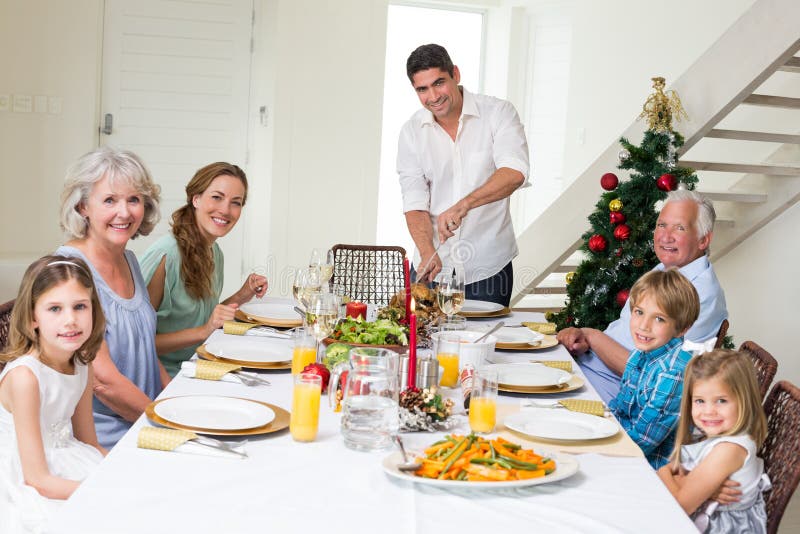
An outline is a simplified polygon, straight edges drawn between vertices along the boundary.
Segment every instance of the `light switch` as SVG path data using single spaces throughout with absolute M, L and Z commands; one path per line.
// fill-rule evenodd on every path
M 17 113 L 30 113 L 32 110 L 33 100 L 31 95 L 26 95 L 15 94 L 13 97 L 13 111 Z
M 62 97 L 50 96 L 48 99 L 48 113 L 57 115 L 62 113 L 62 103 L 63 101 Z
M 34 98 L 33 109 L 35 113 L 47 113 L 47 105 L 48 103 L 47 96 L 43 95 L 35 95 Z
M 10 107 L 10 95 L 8 94 L 0 94 L 0 111 L 8 111 Z

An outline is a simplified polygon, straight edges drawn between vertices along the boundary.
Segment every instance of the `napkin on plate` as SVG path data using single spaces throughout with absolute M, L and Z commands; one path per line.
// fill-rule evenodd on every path
M 556 327 L 555 323 L 545 322 L 527 322 L 523 321 L 521 324 L 536 332 L 546 335 L 552 335 L 556 333 Z
M 255 323 L 249 323 L 233 320 L 224 321 L 223 328 L 224 334 L 239 335 L 252 335 L 264 337 L 274 337 L 284 339 L 288 339 L 292 337 L 289 333 L 280 331 L 273 328 Z
M 531 360 L 532 363 L 539 363 L 546 366 L 554 368 L 563 370 L 567 372 L 572 373 L 573 367 L 571 361 L 565 360 Z
M 246 456 L 242 448 L 243 443 L 238 447 L 232 444 L 224 444 L 223 447 L 230 447 L 234 451 L 212 446 L 202 445 L 192 440 L 201 439 L 195 432 L 167 428 L 143 427 L 137 437 L 137 447 L 140 448 L 164 451 L 169 451 L 216 456 L 242 458 Z
M 232 371 L 241 369 L 240 365 L 198 359 L 195 361 L 184 361 L 181 365 L 181 371 L 184 376 L 208 380 L 215 380 L 234 383 L 241 383 L 235 377 L 228 374 Z

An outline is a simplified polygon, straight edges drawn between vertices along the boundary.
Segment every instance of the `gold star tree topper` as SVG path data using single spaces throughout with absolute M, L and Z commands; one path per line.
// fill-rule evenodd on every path
M 672 119 L 679 121 L 688 119 L 688 116 L 683 108 L 678 94 L 672 89 L 664 93 L 665 81 L 663 77 L 652 77 L 654 91 L 647 99 L 643 106 L 643 110 L 638 119 L 647 118 L 649 129 L 658 132 L 672 131 Z

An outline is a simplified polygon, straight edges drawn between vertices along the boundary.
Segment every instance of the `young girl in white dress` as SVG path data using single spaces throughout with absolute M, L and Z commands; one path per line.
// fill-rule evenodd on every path
M 701 532 L 718 533 L 735 533 L 746 532 L 756 534 L 766 532 L 766 514 L 762 492 L 770 488 L 770 483 L 763 469 L 763 461 L 755 455 L 766 436 L 766 423 L 753 364 L 747 356 L 736 351 L 715 350 L 693 358 L 686 368 L 680 418 L 672 461 L 658 470 L 658 475 Z M 742 493 L 739 502 L 722 505 L 711 499 L 726 479 L 738 482 Z
M 92 412 L 92 372 L 90 363 L 103 340 L 105 322 L 89 269 L 81 260 L 59 256 L 46 256 L 32 264 L 26 271 L 12 313 L 8 343 L 0 359 L 4 364 L 0 379 L 0 519 L 3 533 L 42 532 L 54 509 L 74 492 L 78 485 L 103 458 L 105 451 L 98 444 Z

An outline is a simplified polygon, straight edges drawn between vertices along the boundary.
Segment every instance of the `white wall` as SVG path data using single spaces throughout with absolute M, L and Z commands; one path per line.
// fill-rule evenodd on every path
M 54 97 L 60 99 L 60 112 L 15 112 L 11 109 L 0 112 L 0 211 L 3 223 L 0 227 L 0 302 L 16 296 L 18 282 L 25 267 L 35 258 L 52 251 L 62 240 L 56 216 L 63 177 L 69 163 L 95 146 L 97 136 L 96 109 L 98 95 L 102 0 L 77 0 L 66 2 L 47 0 L 0 0 L 0 91 L 0 95 L 18 95 Z
M 794 334 L 800 314 L 800 283 L 797 275 L 800 262 L 800 252 L 796 240 L 797 230 L 800 226 L 800 205 L 796 204 L 731 252 L 714 263 L 716 272 L 722 286 L 725 290 L 731 324 L 729 332 L 734 336 L 734 342 L 737 347 L 746 340 L 753 340 L 772 354 L 779 362 L 777 379 L 785 379 L 800 385 L 800 354 Z

